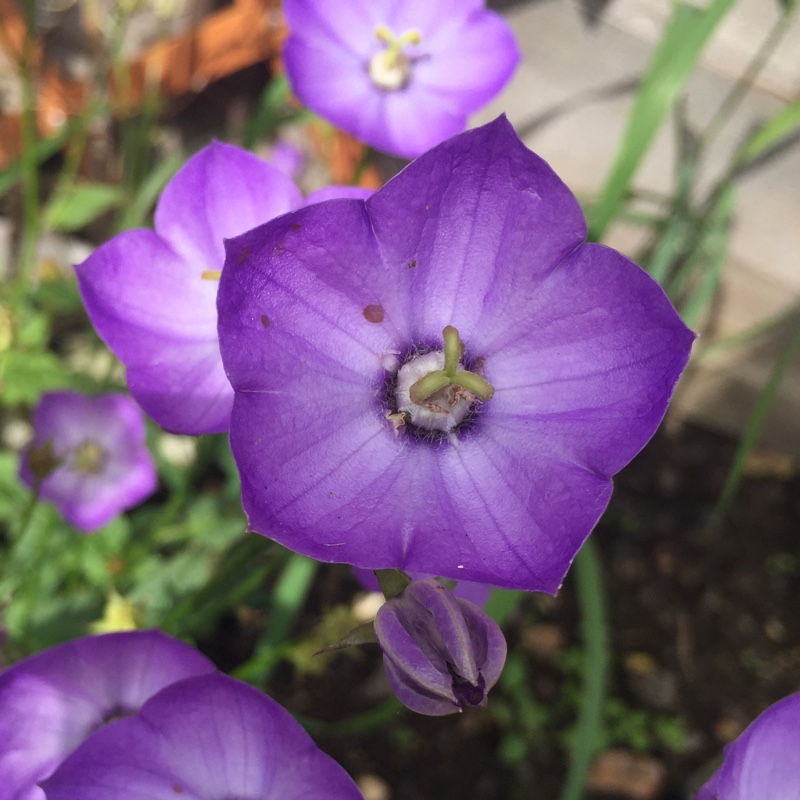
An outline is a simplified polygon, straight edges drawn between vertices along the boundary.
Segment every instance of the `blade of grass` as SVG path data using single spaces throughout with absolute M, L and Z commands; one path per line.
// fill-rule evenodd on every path
M 293 625 L 304 604 L 319 565 L 316 561 L 294 553 L 290 558 L 273 590 L 268 621 L 251 658 L 235 671 L 234 677 L 254 684 L 263 685 L 267 680 L 272 669 L 280 658 L 281 647 L 286 641 Z
M 800 127 L 800 98 L 775 114 L 758 128 L 743 144 L 734 158 L 734 164 L 737 172 L 746 169 L 749 164 L 766 154 L 769 150 L 779 145 L 782 140 L 796 132 Z
M 594 543 L 590 538 L 583 546 L 574 563 L 574 571 L 577 596 L 580 612 L 580 627 L 583 644 L 582 688 L 576 741 L 571 753 L 566 780 L 559 800 L 579 800 L 583 795 L 588 772 L 599 745 L 603 738 L 603 710 L 606 696 L 611 647 L 601 567 Z
M 800 325 L 793 332 L 788 342 L 780 354 L 767 384 L 759 395 L 741 437 L 721 494 L 708 521 L 704 534 L 706 538 L 719 526 L 737 491 L 744 476 L 747 458 L 755 446 L 762 428 L 774 403 L 783 380 L 789 368 L 800 353 Z
M 597 241 L 601 239 L 623 203 L 634 175 L 663 121 L 682 91 L 697 62 L 704 47 L 716 27 L 736 0 L 713 0 L 705 9 L 684 2 L 677 5 L 644 76 L 635 100 L 615 161 L 590 215 L 590 239 Z

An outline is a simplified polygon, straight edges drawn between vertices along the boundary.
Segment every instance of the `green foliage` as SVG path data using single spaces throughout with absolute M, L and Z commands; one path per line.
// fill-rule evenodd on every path
M 707 7 L 681 2 L 676 5 L 668 26 L 660 41 L 641 83 L 613 166 L 602 189 L 600 197 L 590 214 L 590 239 L 600 240 L 611 222 L 620 211 L 633 177 L 667 115 L 679 97 L 699 58 L 708 39 L 733 5 L 734 0 L 712 0 Z
M 124 198 L 124 194 L 120 188 L 106 184 L 86 182 L 81 182 L 58 191 L 48 204 L 44 210 L 44 223 L 47 228 L 62 232 L 70 232 L 79 230 L 105 213 L 120 205 Z

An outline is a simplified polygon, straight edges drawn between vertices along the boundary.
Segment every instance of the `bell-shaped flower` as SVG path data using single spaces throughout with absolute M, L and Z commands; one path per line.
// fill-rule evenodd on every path
M 120 394 L 89 396 L 71 392 L 54 392 L 43 395 L 33 414 L 34 439 L 22 454 L 19 477 L 28 485 L 39 491 L 40 498 L 52 502 L 68 522 L 84 532 L 92 532 L 151 495 L 158 485 L 155 466 L 146 446 L 146 426 L 141 410 L 129 396 Z
M 394 692 L 405 706 L 422 714 L 439 716 L 485 705 L 488 692 L 499 679 L 506 657 L 506 642 L 498 625 L 475 604 L 458 597 L 434 578 L 413 582 L 379 609 L 374 624 L 376 638 L 383 652 L 384 665 L 388 680 Z
M 113 720 L 136 713 L 147 700 L 168 685 L 192 676 L 213 672 L 214 665 L 194 649 L 157 631 L 135 631 L 82 638 L 46 650 L 17 663 L 0 673 L 0 797 L 16 800 L 44 800 L 44 792 L 36 785 L 51 773 L 82 742 Z
M 215 302 L 219 277 L 224 261 L 224 239 L 236 235 L 302 204 L 300 192 L 284 172 L 244 150 L 216 141 L 193 156 L 164 188 L 155 212 L 155 231 L 139 229 L 122 232 L 103 245 L 75 269 L 85 307 L 98 334 L 126 367 L 129 390 L 142 407 L 163 429 L 185 434 L 227 432 L 233 393 L 222 367 L 219 351 Z
M 293 92 L 313 111 L 360 140 L 387 153 L 412 158 L 464 129 L 468 118 L 500 92 L 515 70 L 520 57 L 512 31 L 500 16 L 485 9 L 484 0 L 356 0 L 284 0 L 284 12 L 291 31 L 284 50 L 284 61 Z
M 300 209 L 228 242 L 218 301 L 220 342 L 226 371 L 236 393 L 231 420 L 231 445 L 242 479 L 242 497 L 250 528 L 316 559 L 374 569 L 390 568 L 512 588 L 555 592 L 576 553 L 609 502 L 613 476 L 644 446 L 660 422 L 694 340 L 657 284 L 635 264 L 608 247 L 585 243 L 585 222 L 577 201 L 549 167 L 520 142 L 507 120 L 502 119 L 455 137 L 418 159 L 366 200 L 337 200 Z
M 100 731 L 72 754 L 43 786 L 48 800 L 174 800 L 179 797 L 206 800 L 306 800 L 323 797 L 327 800 L 364 800 L 352 780 L 335 761 L 318 749 L 298 723 L 280 705 L 251 687 L 221 674 L 192 677 L 169 686 L 146 703 L 135 717 L 122 719 Z
M 699 792 L 695 800 L 800 800 L 800 692 L 784 698 L 767 709 L 751 723 L 737 739 L 725 747 L 723 764 Z

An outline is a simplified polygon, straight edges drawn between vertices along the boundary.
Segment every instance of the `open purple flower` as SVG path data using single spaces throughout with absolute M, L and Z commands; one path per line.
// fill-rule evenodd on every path
M 96 731 L 117 718 L 136 713 L 148 699 L 165 687 L 179 680 L 213 671 L 215 667 L 196 650 L 157 631 L 137 631 L 88 637 L 57 646 L 19 662 L 0 673 L 0 797 L 18 800 L 43 800 L 45 795 L 36 784 L 51 774 L 64 758 Z
M 155 231 L 140 229 L 123 232 L 104 244 L 75 269 L 86 310 L 99 335 L 126 367 L 129 390 L 145 411 L 162 427 L 173 432 L 188 434 L 227 432 L 233 394 L 222 367 L 216 330 L 215 300 L 224 257 L 223 239 L 240 233 L 301 205 L 300 192 L 283 172 L 246 151 L 216 141 L 192 157 L 165 187 L 155 212 Z
M 304 104 L 334 124 L 375 148 L 410 159 L 466 128 L 467 117 L 491 100 L 512 76 L 520 57 L 512 32 L 500 16 L 484 9 L 484 0 L 369 0 L 343 0 L 334 4 L 327 0 L 284 0 L 284 10 L 291 32 L 285 46 L 284 59 L 291 87 Z
M 422 714 L 439 716 L 485 705 L 488 691 L 493 687 L 501 675 L 506 656 L 506 642 L 498 625 L 475 604 L 457 597 L 434 578 L 413 582 L 398 595 L 388 601 L 379 609 L 374 625 L 377 640 L 383 652 L 386 674 L 394 692 L 404 705 Z
M 84 532 L 92 532 L 119 515 L 122 511 L 138 504 L 154 492 L 157 485 L 156 471 L 145 442 L 145 422 L 140 409 L 128 396 L 120 394 L 88 396 L 72 392 L 55 392 L 43 395 L 33 414 L 34 439 L 21 456 L 20 477 L 29 487 L 39 486 L 40 497 L 53 503 L 70 523 Z
M 696 800 L 793 800 L 800 800 L 800 692 L 784 698 L 767 709 L 733 742 L 725 747 L 723 764 L 698 794 Z
M 145 704 L 137 716 L 117 721 L 86 742 L 43 784 L 48 800 L 174 800 L 177 796 L 200 800 L 305 800 L 324 797 L 329 800 L 364 800 L 352 780 L 340 766 L 320 750 L 287 711 L 252 687 L 220 674 L 185 679 L 168 687 Z
M 585 222 L 577 201 L 549 167 L 523 146 L 507 121 L 503 119 L 453 138 L 421 157 L 367 200 L 341 200 L 303 208 L 230 241 L 218 299 L 220 343 L 226 370 L 236 393 L 231 421 L 231 444 L 242 478 L 242 496 L 250 527 L 316 559 L 374 569 L 391 568 L 513 588 L 555 592 L 575 554 L 608 504 L 614 475 L 646 444 L 661 420 L 694 340 L 657 284 L 632 262 L 607 247 L 585 243 Z

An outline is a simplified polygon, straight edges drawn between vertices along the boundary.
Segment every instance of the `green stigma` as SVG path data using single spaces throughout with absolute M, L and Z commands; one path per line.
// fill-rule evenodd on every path
M 448 326 L 443 329 L 444 349 L 444 368 L 430 372 L 411 385 L 409 393 L 411 401 L 417 404 L 423 404 L 445 388 L 452 386 L 464 390 L 483 402 L 490 400 L 494 393 L 494 388 L 478 373 L 457 369 L 465 350 L 456 327 Z
M 464 345 L 455 326 L 447 326 L 443 331 L 444 346 L 442 350 L 428 352 L 415 356 L 401 366 L 398 372 L 395 394 L 396 411 L 386 415 L 398 435 L 407 424 L 420 431 L 436 431 L 451 435 L 470 414 L 476 403 L 489 401 L 494 394 L 494 389 L 483 376 L 475 372 L 463 369 L 461 363 L 464 353 Z
M 397 38 L 386 25 L 379 25 L 376 30 L 376 36 L 378 40 L 385 44 L 385 48 L 374 55 L 369 64 L 369 76 L 373 83 L 379 88 L 386 91 L 394 91 L 404 88 L 411 78 L 412 62 L 404 50 L 407 45 L 418 45 L 421 41 L 421 34 L 415 30 L 409 30 Z

